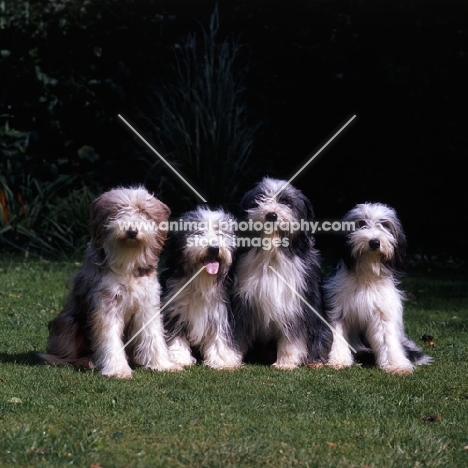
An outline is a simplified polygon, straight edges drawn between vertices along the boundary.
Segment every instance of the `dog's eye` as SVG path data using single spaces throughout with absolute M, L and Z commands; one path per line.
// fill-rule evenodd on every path
M 281 197 L 279 200 L 280 203 L 283 204 L 287 206 L 291 206 L 292 204 L 292 199 L 289 197 Z
M 380 223 L 383 228 L 387 230 L 390 230 L 391 229 L 391 225 L 390 222 L 386 221 L 383 221 Z
M 362 229 L 367 227 L 367 225 L 366 221 L 362 220 L 358 220 L 356 223 L 356 227 L 359 229 Z
M 258 205 L 256 201 L 252 200 L 245 204 L 244 208 L 246 212 L 247 211 L 253 209 L 257 207 L 258 207 Z

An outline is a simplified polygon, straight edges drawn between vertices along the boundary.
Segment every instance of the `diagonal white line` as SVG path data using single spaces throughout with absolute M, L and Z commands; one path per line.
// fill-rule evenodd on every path
M 335 329 L 316 311 L 314 307 L 309 304 L 294 288 L 291 284 L 271 266 L 268 267 L 289 287 L 293 293 L 313 311 L 324 323 L 328 326 L 335 336 L 339 338 L 346 343 L 349 348 L 355 353 L 357 352 L 341 335 L 337 334 Z
M 349 119 L 347 123 L 342 126 L 327 142 L 327 143 L 320 148 L 294 175 L 273 195 L 272 199 L 274 199 L 280 192 L 284 190 L 286 186 L 302 172 L 313 160 L 317 156 L 321 153 L 324 148 L 328 146 L 331 141 L 335 139 L 351 122 L 353 120 L 357 117 L 355 115 L 350 119 Z
M 203 266 L 179 289 L 179 291 L 174 294 L 165 304 L 159 311 L 159 314 L 155 314 L 155 315 L 142 326 L 125 344 L 122 348 L 123 351 L 143 330 L 156 318 L 160 316 L 158 315 L 178 296 L 197 276 L 206 268 Z
M 207 203 L 207 200 L 198 192 L 196 190 L 175 168 L 157 151 L 151 146 L 149 142 L 142 137 L 140 133 L 138 133 L 134 127 L 129 124 L 127 120 L 118 113 L 118 117 L 138 136 L 157 156 L 177 175 L 196 195 L 204 202 Z

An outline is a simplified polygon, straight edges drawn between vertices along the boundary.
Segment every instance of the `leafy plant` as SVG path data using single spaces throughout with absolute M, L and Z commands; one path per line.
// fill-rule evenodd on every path
M 7 121 L 0 131 L 0 147 L 3 157 L 0 163 L 0 247 L 23 250 L 27 255 L 30 253 L 54 257 L 73 254 L 76 250 L 82 250 L 86 244 L 88 233 L 89 205 L 94 196 L 91 190 L 84 185 L 77 184 L 75 175 L 58 174 L 61 160 L 42 162 L 29 153 L 29 133 L 11 129 Z M 92 148 L 85 148 L 81 153 L 82 158 L 96 157 Z M 40 177 L 45 172 L 49 173 L 49 179 Z
M 249 67 L 241 61 L 243 47 L 237 39 L 219 40 L 219 17 L 217 7 L 210 17 L 209 27 L 203 30 L 201 37 L 193 32 L 174 48 L 175 61 L 172 67 L 173 78 L 153 90 L 153 106 L 151 115 L 146 117 L 152 137 L 170 161 L 197 189 L 211 204 L 227 204 L 234 201 L 238 195 L 239 182 L 250 170 L 248 164 L 256 133 L 260 124 L 249 122 L 247 107 L 243 100 L 244 82 Z M 193 193 L 189 192 L 187 198 L 193 200 Z M 145 150 L 145 157 L 149 160 L 150 154 Z M 180 194 L 178 179 L 176 192 Z M 152 166 L 159 166 L 161 162 L 157 161 Z
M 69 176 L 60 176 L 53 182 L 44 182 L 29 176 L 25 175 L 23 184 L 19 185 L 16 192 L 7 185 L 4 177 L 0 178 L 0 193 L 6 194 L 0 220 L 0 246 L 23 250 L 27 253 L 57 257 L 67 255 L 72 255 L 83 250 L 88 239 L 89 205 L 95 195 L 85 186 L 78 189 L 68 189 L 74 178 Z

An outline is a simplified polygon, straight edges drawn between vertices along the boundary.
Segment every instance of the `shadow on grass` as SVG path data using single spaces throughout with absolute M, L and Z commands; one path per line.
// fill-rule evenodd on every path
M 256 341 L 248 352 L 244 358 L 244 363 L 251 365 L 270 366 L 276 361 L 277 357 L 277 344 L 276 340 L 272 340 L 267 343 L 263 343 L 260 341 Z
M 49 364 L 39 357 L 39 353 L 32 351 L 28 352 L 22 353 L 15 353 L 9 354 L 4 352 L 0 352 L 0 363 L 8 363 L 15 364 L 23 366 L 38 367 L 44 366 L 55 367 L 55 364 Z M 72 368 L 77 372 L 90 371 L 89 367 L 82 365 L 75 365 L 71 364 L 62 365 L 59 367 L 64 367 L 68 366 Z
M 39 358 L 37 352 L 31 351 L 30 352 L 7 354 L 9 353 L 0 352 L 0 363 L 10 363 L 31 366 L 44 365 L 43 361 Z

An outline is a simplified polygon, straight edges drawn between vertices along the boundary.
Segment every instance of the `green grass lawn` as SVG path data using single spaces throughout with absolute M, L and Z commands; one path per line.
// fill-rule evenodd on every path
M 214 371 L 197 365 L 181 373 L 153 373 L 137 368 L 131 381 L 108 379 L 93 371 L 79 372 L 70 367 L 51 367 L 38 364 L 35 353 L 44 351 L 47 337 L 47 322 L 58 313 L 66 293 L 66 281 L 78 266 L 72 263 L 24 263 L 6 258 L 0 265 L 0 466 L 15 466 L 145 467 L 463 467 L 468 465 L 468 314 L 466 274 L 457 270 L 410 271 L 403 283 L 409 297 L 406 307 L 406 328 L 410 337 L 423 346 L 420 335 L 434 335 L 435 345 L 426 351 L 436 359 L 433 365 L 418 368 L 412 376 L 395 377 L 375 368 L 354 366 L 341 371 L 302 368 L 286 372 L 258 365 L 249 365 L 237 371 Z

